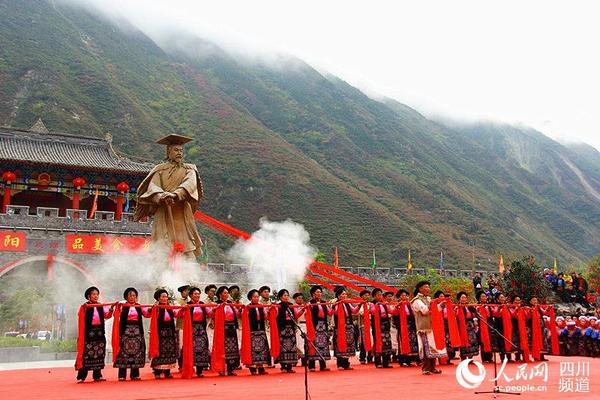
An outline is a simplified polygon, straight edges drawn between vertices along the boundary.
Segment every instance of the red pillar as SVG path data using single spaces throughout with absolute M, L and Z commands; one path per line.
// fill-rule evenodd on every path
M 81 188 L 85 185 L 86 182 L 84 178 L 80 177 L 76 177 L 72 182 L 74 187 L 73 191 L 72 206 L 73 209 L 79 209 L 80 205 L 79 203 L 80 199 L 80 192 Z M 79 214 L 75 212 L 74 216 L 75 218 L 79 218 Z
M 75 189 L 73 193 L 72 206 L 73 209 L 79 209 L 79 205 L 80 197 L 79 189 Z
M 116 206 L 115 219 L 117 220 L 121 220 L 122 216 L 123 207 L 123 203 L 124 199 L 122 195 L 121 194 L 117 194 L 117 202 Z
M 11 192 L 10 186 L 6 185 L 4 191 L 3 201 L 2 206 L 2 213 L 6 213 L 7 207 L 10 204 Z
M 10 203 L 11 193 L 11 189 L 10 185 L 16 180 L 16 174 L 11 171 L 7 171 L 3 173 L 2 178 L 5 184 L 4 188 L 4 192 L 2 204 L 2 213 L 6 213 L 7 207 Z
M 117 220 L 121 220 L 122 217 L 123 205 L 125 193 L 129 191 L 129 186 L 127 182 L 120 182 L 116 187 L 118 192 L 117 195 L 117 200 L 115 218 Z

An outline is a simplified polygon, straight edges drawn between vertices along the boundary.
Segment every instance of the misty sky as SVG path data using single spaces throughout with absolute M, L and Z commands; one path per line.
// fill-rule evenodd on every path
M 320 70 L 331 72 L 371 95 L 379 94 L 394 98 L 415 108 L 429 116 L 437 114 L 462 119 L 492 119 L 511 123 L 522 122 L 562 141 L 585 141 L 600 150 L 600 135 L 594 113 L 600 108 L 600 53 L 598 49 L 600 4 L 592 1 L 563 2 L 543 1 L 466 1 L 462 0 L 442 1 L 416 0 L 412 1 L 270 0 L 235 1 L 155 0 L 73 0 L 74 2 L 92 4 L 112 14 L 123 16 L 155 39 L 173 27 L 193 31 L 229 49 L 262 56 L 282 51 L 297 56 Z

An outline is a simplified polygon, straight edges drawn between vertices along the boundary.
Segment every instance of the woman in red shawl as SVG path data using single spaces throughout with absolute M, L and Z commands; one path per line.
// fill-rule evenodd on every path
M 526 321 L 526 332 L 527 330 L 529 348 L 533 350 L 533 329 L 534 309 L 536 309 L 538 314 L 538 321 L 540 328 L 539 328 L 541 339 L 540 357 L 535 361 L 546 361 L 545 355 L 550 353 L 550 346 L 547 334 L 545 335 L 546 330 L 543 315 L 544 317 L 544 313 L 542 309 L 539 305 L 538 297 L 534 296 L 530 300 L 531 307 L 527 307 L 525 315 Z
M 523 355 L 523 351 L 520 346 L 520 338 L 518 318 L 519 309 L 521 306 L 521 298 L 517 295 L 513 295 L 511 298 L 511 303 L 513 304 L 508 305 L 512 323 L 512 336 L 511 340 L 512 342 L 511 353 L 514 352 L 515 354 L 515 361 L 520 361 Z M 510 353 L 508 356 L 510 362 Z
M 131 380 L 140 380 L 140 374 L 139 370 L 144 367 L 146 358 L 146 344 L 144 334 L 143 321 L 143 317 L 149 318 L 151 314 L 147 307 L 141 307 L 137 302 L 138 296 L 138 292 L 134 287 L 129 287 L 124 291 L 123 296 L 126 302 L 119 304 L 119 313 L 118 328 L 116 319 L 117 315 L 115 313 L 115 325 L 112 330 L 118 329 L 118 338 L 113 333 L 113 351 L 116 351 L 115 344 L 118 339 L 118 351 L 114 363 L 114 367 L 118 369 L 118 373 L 119 381 L 126 381 L 127 369 L 130 369 L 130 376 Z
M 398 322 L 398 341 L 399 345 L 398 354 L 399 354 L 398 359 L 400 366 L 411 366 L 414 361 L 415 364 L 419 362 L 419 349 L 415 315 L 410 303 L 410 295 L 408 291 L 404 289 L 399 289 L 396 295 L 401 303 L 398 307 L 398 315 L 394 317 Z M 401 311 L 402 311 L 401 307 L 404 307 L 404 313 L 406 316 L 406 329 L 408 333 L 408 344 L 409 352 L 406 354 L 402 354 L 403 337 L 401 333 L 403 329 L 402 324 Z
M 486 362 L 490 363 L 493 362 L 493 353 L 500 350 L 499 346 L 498 335 L 495 329 L 496 324 L 495 321 L 494 308 L 487 304 L 489 300 L 485 292 L 481 291 L 476 294 L 476 297 L 479 304 L 483 304 L 479 308 L 479 312 L 484 319 L 483 321 L 479 320 L 479 324 L 487 323 L 486 328 L 488 329 L 483 329 L 480 325 L 479 333 L 481 348 L 481 354 L 482 362 Z M 485 340 L 489 340 L 490 352 L 484 350 L 485 344 Z M 483 337 L 485 331 L 487 331 L 487 338 Z
M 373 299 L 370 305 L 371 323 L 373 332 L 374 342 L 375 364 L 376 368 L 394 368 L 390 365 L 391 357 L 393 352 L 390 329 L 391 329 L 391 317 L 399 311 L 395 308 L 383 302 L 383 290 L 376 288 L 371 292 Z
M 256 306 L 254 307 L 247 307 L 243 315 L 243 335 L 247 335 L 243 339 L 243 352 L 247 352 L 246 346 L 250 347 L 248 355 L 250 359 L 246 359 L 246 354 L 243 354 L 243 361 L 250 370 L 252 375 L 265 375 L 269 373 L 264 368 L 269 365 L 271 358 L 269 345 L 266 332 L 266 321 L 268 321 L 269 307 L 259 307 L 260 296 L 258 290 L 254 289 L 248 292 L 247 297 L 250 302 L 249 306 Z
M 82 384 L 85 380 L 89 370 L 93 370 L 93 377 L 94 381 L 104 381 L 101 370 L 104 368 L 105 362 L 106 341 L 105 332 L 105 319 L 112 318 L 113 307 L 99 306 L 92 306 L 98 304 L 99 294 L 99 289 L 93 285 L 85 291 L 84 295 L 87 300 L 80 308 L 79 315 L 79 323 L 78 356 L 76 361 L 77 377 L 77 382 Z
M 303 310 L 290 308 L 289 293 L 287 289 L 281 289 L 277 295 L 279 300 L 278 307 L 270 310 L 275 313 L 276 321 L 276 328 L 272 326 L 270 330 L 277 329 L 279 340 L 279 354 L 276 360 L 281 366 L 283 372 L 294 373 L 293 367 L 297 362 L 299 357 L 298 355 L 295 332 L 296 328 L 294 321 L 302 314 Z M 272 340 L 271 345 L 275 345 Z
M 240 314 L 238 307 L 229 300 L 229 294 L 228 287 L 222 286 L 217 289 L 216 295 L 218 299 L 216 303 L 221 305 L 223 308 L 223 322 L 224 326 L 223 330 L 224 338 L 224 352 L 226 367 L 227 376 L 236 376 L 235 370 L 240 366 L 240 356 L 237 332 L 238 328 L 238 317 Z M 218 371 L 220 375 L 225 375 L 225 371 Z M 213 341 L 213 346 L 217 341 L 216 337 Z M 217 327 L 215 327 L 215 334 L 216 336 Z M 215 324 L 219 323 L 215 318 Z
M 509 313 L 505 315 L 504 309 L 506 301 L 506 297 L 502 293 L 498 292 L 495 296 L 494 303 L 490 306 L 492 314 L 494 317 L 494 328 L 499 334 L 496 335 L 496 344 L 500 357 L 501 361 L 505 359 L 510 360 L 510 353 L 506 353 L 506 341 L 504 337 L 511 332 L 504 333 L 505 324 L 504 319 L 506 315 L 510 317 Z M 512 324 L 511 320 L 506 324 Z M 511 340 L 511 337 L 507 337 L 508 340 Z M 508 326 L 507 329 L 511 329 Z
M 166 380 L 172 377 L 170 370 L 177 367 L 178 354 L 179 350 L 178 341 L 178 337 L 175 327 L 175 318 L 180 314 L 172 309 L 159 307 L 155 312 L 157 320 L 154 325 L 157 326 L 157 332 L 152 334 L 156 335 L 158 342 L 158 354 L 151 359 L 151 366 L 153 369 L 153 373 L 156 379 L 160 379 L 162 374 Z M 169 305 L 169 296 L 167 290 L 163 289 L 159 289 L 154 293 L 154 297 L 158 305 Z
M 441 290 L 437 290 L 434 295 L 434 299 L 440 299 L 440 304 L 444 321 L 444 325 L 445 339 L 446 349 L 448 356 L 445 360 L 439 360 L 447 365 L 453 365 L 452 361 L 456 356 L 456 350 L 452 347 L 451 342 L 448 318 L 449 318 L 449 313 L 446 307 L 447 305 L 445 300 L 446 296 Z
M 370 315 L 368 309 L 366 311 L 364 307 L 360 307 L 358 318 L 358 325 L 360 338 L 359 349 L 359 360 L 360 364 L 365 364 L 373 362 L 373 350 L 371 349 L 367 351 L 367 342 L 372 344 L 372 336 L 370 330 L 365 332 L 365 320 L 370 319 Z M 359 295 L 365 303 L 369 303 L 371 294 L 370 291 L 365 289 L 360 292 Z
M 211 356 L 207 331 L 207 319 L 212 317 L 213 313 L 212 309 L 208 307 L 201 307 L 200 305 L 205 304 L 200 300 L 201 294 L 201 290 L 196 287 L 191 287 L 189 291 L 190 300 L 187 304 L 191 314 L 192 330 L 192 339 L 194 359 L 194 365 L 196 368 L 196 375 L 203 378 L 203 370 L 209 367 Z
M 315 337 L 309 349 L 309 353 L 306 357 L 308 361 L 310 371 L 315 371 L 316 361 L 319 360 L 319 366 L 321 371 L 328 371 L 325 360 L 329 360 L 331 357 L 329 348 L 330 344 L 329 340 L 328 321 L 328 317 L 334 314 L 331 309 L 322 299 L 322 287 L 318 285 L 313 285 L 310 290 L 312 298 L 307 306 L 309 312 L 307 313 L 306 318 L 312 318 L 312 325 Z M 312 345 L 318 350 L 318 352 L 313 350 Z
M 472 306 L 467 306 L 468 300 L 467 292 L 461 291 L 456 296 L 459 303 L 457 310 L 457 314 L 459 319 L 459 329 L 464 332 L 461 336 L 462 344 L 460 348 L 460 356 L 461 360 L 474 357 L 479 354 L 479 342 L 475 325 L 474 318 L 476 318 L 476 309 Z
M 358 314 L 360 307 L 347 303 L 342 302 L 347 300 L 348 294 L 343 286 L 338 286 L 335 290 L 336 299 L 339 303 L 333 306 L 334 324 L 335 325 L 333 338 L 334 346 L 334 352 L 337 362 L 338 369 L 350 370 L 354 369 L 350 365 L 349 357 L 356 357 L 356 344 L 355 331 L 353 321 L 353 315 Z M 344 341 L 340 344 L 339 336 L 341 331 L 340 322 L 340 314 L 343 313 L 344 322 L 343 329 Z M 343 306 L 343 312 L 339 309 Z

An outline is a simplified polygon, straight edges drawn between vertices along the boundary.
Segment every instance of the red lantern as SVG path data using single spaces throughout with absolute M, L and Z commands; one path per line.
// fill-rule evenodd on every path
M 7 184 L 10 184 L 16 180 L 16 175 L 14 172 L 10 171 L 5 171 L 2 176 L 2 180 Z
M 85 185 L 86 181 L 84 178 L 80 177 L 76 177 L 72 182 L 74 187 L 77 189 L 79 189 Z
M 116 187 L 119 193 L 124 193 L 129 191 L 129 185 L 125 182 L 120 182 Z

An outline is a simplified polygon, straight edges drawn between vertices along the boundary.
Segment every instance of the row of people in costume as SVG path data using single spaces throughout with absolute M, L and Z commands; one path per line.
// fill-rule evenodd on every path
M 114 367 L 119 369 L 119 380 L 125 380 L 128 369 L 132 380 L 139 380 L 139 369 L 145 365 L 146 355 L 146 344 L 142 318 L 151 318 L 148 355 L 151 359 L 151 367 L 156 378 L 172 378 L 171 370 L 176 368 L 180 350 L 175 322 L 177 318 L 183 320 L 183 359 L 183 373 L 189 375 L 194 368 L 197 376 L 202 376 L 203 370 L 209 367 L 221 374 L 235 375 L 241 359 L 250 369 L 252 373 L 265 374 L 265 366 L 270 365 L 272 355 L 285 372 L 294 372 L 292 368 L 298 362 L 298 354 L 294 321 L 303 313 L 302 309 L 292 307 L 287 289 L 279 291 L 277 305 L 259 305 L 258 291 L 254 290 L 248 293 L 249 304 L 242 308 L 229 300 L 228 288 L 222 287 L 215 292 L 218 298 L 212 305 L 200 301 L 200 288 L 189 288 L 189 301 L 186 305 L 170 306 L 168 291 L 161 289 L 156 291 L 154 297 L 157 302 L 154 306 L 142 306 L 137 301 L 138 291 L 134 288 L 127 288 L 123 295 L 125 302 L 110 304 L 99 304 L 99 288 L 89 287 L 84 294 L 87 300 L 79 309 L 78 355 L 75 366 L 78 372 L 77 377 L 78 382 L 83 382 L 91 370 L 95 381 L 103 381 L 102 373 L 106 351 L 105 320 L 114 316 L 112 336 Z M 213 342 L 210 348 L 207 331 L 207 322 L 210 317 L 214 323 Z M 238 339 L 238 320 L 240 316 L 244 324 L 241 354 Z M 272 328 L 270 345 L 266 335 L 266 322 L 269 318 Z
M 161 289 L 155 292 L 156 306 L 142 306 L 137 301 L 138 291 L 134 288 L 127 288 L 123 295 L 125 302 L 110 304 L 98 304 L 99 289 L 92 287 L 84 294 L 88 301 L 80 307 L 80 330 L 77 361 L 78 381 L 83 382 L 89 370 L 94 371 L 94 379 L 101 380 L 101 370 L 104 366 L 106 341 L 104 321 L 114 315 L 112 338 L 114 367 L 119 368 L 119 379 L 125 381 L 128 369 L 131 380 L 139 380 L 139 369 L 145 365 L 146 346 L 144 334 L 143 318 L 151 318 L 149 350 L 153 372 L 156 378 L 170 378 L 172 369 L 176 368 L 180 350 L 175 320 L 183 320 L 183 341 L 192 345 L 182 347 L 183 360 L 194 366 L 197 375 L 202 376 L 203 369 L 210 368 L 222 374 L 234 375 L 241 362 L 254 374 L 266 374 L 265 368 L 273 362 L 280 364 L 282 371 L 292 373 L 301 355 L 297 338 L 297 320 L 304 317 L 309 340 L 305 358 L 312 370 L 318 360 L 322 371 L 328 369 L 322 360 L 330 360 L 329 317 L 333 318 L 334 333 L 333 337 L 334 353 L 340 369 L 351 369 L 349 358 L 356 355 L 356 342 L 354 317 L 360 311 L 365 315 L 376 313 L 376 304 L 361 306 L 345 302 L 348 293 L 341 287 L 336 292 L 339 303 L 331 304 L 322 301 L 322 287 L 311 287 L 312 300 L 305 305 L 291 304 L 288 290 L 279 290 L 276 303 L 267 303 L 257 290 L 251 290 L 248 294 L 249 303 L 244 306 L 231 302 L 227 287 L 220 287 L 215 293 L 218 300 L 204 303 L 200 298 L 200 289 L 190 287 L 188 291 L 189 301 L 184 305 L 170 306 L 167 290 Z M 367 317 L 367 331 L 371 321 L 382 321 L 382 335 L 374 334 L 383 344 L 376 353 L 376 357 L 387 359 L 389 343 L 389 317 L 393 312 L 382 306 L 377 317 Z M 207 323 L 210 319 L 213 323 L 212 348 L 209 344 Z M 241 347 L 238 338 L 240 319 L 242 327 Z
M 557 335 L 552 333 L 551 324 L 555 317 L 554 307 L 546 305 L 538 305 L 538 298 L 532 297 L 529 306 L 522 306 L 520 296 L 512 296 L 509 302 L 501 292 L 490 303 L 485 292 L 476 293 L 478 304 L 469 304 L 468 294 L 460 291 L 456 296 L 456 304 L 452 303 L 450 296 L 438 291 L 434 296 L 443 317 L 443 330 L 445 338 L 446 357 L 438 357 L 441 362 L 450 364 L 452 359 L 459 355 L 462 360 L 480 355 L 483 361 L 492 362 L 494 352 L 499 353 L 501 359 L 515 360 L 544 360 L 544 354 L 558 354 Z M 409 292 L 401 288 L 395 295 L 396 304 L 392 301 L 393 293 L 389 292 L 383 293 L 383 303 L 379 307 L 385 316 L 387 307 L 391 307 L 392 321 L 388 340 L 388 324 L 385 317 L 381 325 L 383 344 L 382 358 L 376 357 L 376 365 L 380 364 L 378 358 L 383 360 L 383 365 L 389 365 L 389 356 L 396 355 L 396 360 L 402 365 L 408 365 L 415 360 L 419 364 L 423 358 L 418 356 L 418 332 L 413 308 L 408 306 Z M 368 292 L 364 291 L 360 294 L 363 299 L 368 298 Z M 418 296 L 418 290 L 415 289 L 413 300 Z M 373 295 L 381 290 L 375 289 Z M 388 342 L 392 343 L 391 350 Z
M 558 354 L 558 335 L 552 333 L 550 320 L 553 324 L 556 318 L 554 307 L 550 305 L 540 305 L 537 298 L 533 297 L 528 306 L 523 305 L 519 296 L 513 296 L 508 302 L 503 293 L 498 293 L 493 302 L 489 301 L 485 292 L 476 293 L 477 304 L 469 304 L 467 293 L 462 291 L 456 294 L 457 304 L 450 303 L 450 297 L 439 291 L 434 296 L 442 305 L 446 337 L 446 348 L 449 355 L 447 363 L 458 354 L 462 360 L 480 355 L 483 362 L 493 362 L 493 353 L 499 353 L 501 361 L 505 358 L 510 362 L 514 361 L 545 360 L 544 356 L 551 353 Z
M 577 317 L 567 316 L 558 316 L 556 319 L 556 326 L 553 328 L 558 332 L 559 338 L 559 345 L 560 355 L 569 356 L 600 357 L 600 319 L 594 316 L 581 316 Z
M 149 352 L 155 378 L 169 378 L 181 354 L 183 374 L 202 376 L 205 369 L 209 368 L 222 374 L 235 375 L 240 364 L 247 366 L 253 374 L 266 374 L 265 368 L 274 363 L 280 363 L 282 371 L 291 373 L 303 352 L 311 370 L 315 370 L 317 360 L 322 371 L 328 368 L 323 361 L 331 358 L 329 337 L 333 337 L 333 353 L 339 369 L 352 369 L 349 359 L 360 349 L 360 358 L 372 355 L 378 368 L 389 368 L 394 355 L 405 362 L 416 359 L 424 360 L 421 332 L 437 332 L 437 348 L 447 348 L 450 356 L 446 352 L 435 352 L 435 359 L 451 358 L 453 351 L 458 350 L 463 358 L 472 357 L 483 347 L 485 352 L 502 351 L 501 340 L 492 339 L 492 329 L 484 329 L 476 321 L 478 315 L 486 315 L 490 326 L 499 327 L 498 322 L 507 316 L 512 324 L 513 315 L 518 319 L 516 331 L 520 331 L 519 321 L 536 320 L 544 312 L 538 308 L 515 312 L 515 305 L 488 305 L 480 295 L 480 305 L 466 305 L 466 294 L 459 294 L 459 304 L 453 304 L 438 293 L 435 300 L 422 301 L 421 309 L 435 305 L 435 329 L 429 329 L 427 324 L 419 326 L 419 313 L 415 311 L 414 301 L 419 295 L 417 288 L 411 303 L 407 292 L 402 290 L 397 293 L 397 303 L 379 289 L 361 293 L 362 301 L 348 300 L 348 294 L 344 287 L 336 287 L 334 303 L 323 301 L 323 288 L 314 285 L 311 289 L 311 299 L 306 305 L 297 300 L 294 305 L 286 289 L 277 292 L 278 301 L 271 304 L 268 287 L 250 291 L 247 296 L 249 303 L 245 305 L 232 301 L 227 286 L 208 290 L 206 302 L 201 301 L 201 289 L 188 287 L 186 301 L 176 306 L 170 306 L 168 292 L 162 289 L 155 292 L 155 306 L 142 306 L 137 301 L 137 289 L 128 287 L 124 293 L 125 302 L 113 304 L 98 304 L 98 288 L 89 288 L 85 294 L 87 301 L 80 309 L 80 333 L 78 341 L 78 380 L 83 382 L 89 370 L 94 371 L 94 379 L 100 380 L 104 361 L 106 342 L 103 321 L 114 316 L 112 338 L 114 367 L 119 368 L 119 379 L 124 380 L 128 368 L 132 379 L 139 379 L 139 369 L 145 365 L 145 343 L 143 318 L 151 318 Z M 297 336 L 297 325 L 299 319 L 305 319 L 308 341 L 305 346 Z M 177 333 L 175 321 L 181 321 L 182 336 Z M 505 348 L 505 353 L 520 352 L 517 347 Z M 439 344 L 439 331 L 445 340 L 444 347 Z M 510 344 L 524 344 L 520 339 Z M 428 344 L 429 351 L 436 347 Z M 499 323 L 506 330 L 506 323 Z

